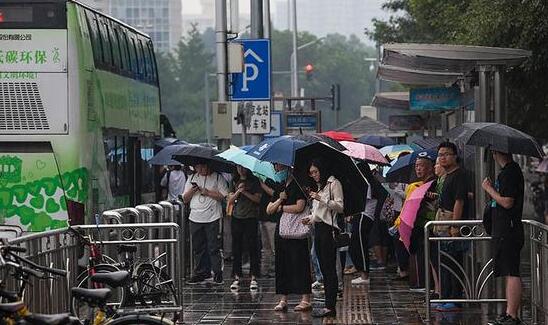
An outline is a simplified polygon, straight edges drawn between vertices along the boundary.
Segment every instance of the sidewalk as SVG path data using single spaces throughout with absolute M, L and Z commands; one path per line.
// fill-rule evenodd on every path
M 299 301 L 299 296 L 290 296 L 288 312 L 284 313 L 272 311 L 278 300 L 275 294 L 274 279 L 263 279 L 259 280 L 260 288 L 257 293 L 250 293 L 247 280 L 243 282 L 238 293 L 232 293 L 229 288 L 231 280 L 228 276 L 231 272 L 225 269 L 225 283 L 221 286 L 215 286 L 211 284 L 185 285 L 184 296 L 185 324 L 192 324 L 373 324 L 424 324 L 425 311 L 424 294 L 410 293 L 406 283 L 390 282 L 389 278 L 393 276 L 394 272 L 372 272 L 370 286 L 350 286 L 350 276 L 345 276 L 345 289 L 342 301 L 338 301 L 337 308 L 337 319 L 313 319 L 310 313 L 293 312 L 293 308 Z M 432 312 L 432 324 L 460 324 L 464 325 L 487 324 L 487 318 L 479 309 L 468 307 L 465 312 L 453 313 L 444 313 Z M 322 293 L 314 293 L 314 305 L 321 304 Z

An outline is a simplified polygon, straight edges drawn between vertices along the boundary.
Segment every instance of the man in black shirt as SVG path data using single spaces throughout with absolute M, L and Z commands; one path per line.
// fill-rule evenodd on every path
M 456 144 L 449 142 L 443 142 L 438 147 L 438 156 L 440 165 L 446 170 L 446 174 L 442 189 L 440 196 L 439 208 L 437 214 L 444 217 L 436 217 L 445 220 L 459 220 L 464 219 L 464 207 L 467 196 L 467 185 L 465 171 L 458 165 L 457 149 Z M 458 299 L 462 297 L 463 289 L 458 279 L 450 272 L 446 268 L 441 268 L 441 299 Z M 452 259 L 445 262 L 454 272 L 458 272 L 459 267 L 463 265 L 464 255 L 464 248 L 461 242 L 455 241 L 443 242 L 441 247 Z M 460 310 L 460 306 L 453 303 L 445 303 L 436 307 L 437 310 L 444 312 L 455 311 Z M 448 227 L 446 236 L 456 237 L 460 236 L 460 227 Z
M 502 168 L 493 187 L 488 177 L 483 181 L 482 187 L 492 199 L 491 207 L 492 211 L 492 249 L 494 265 L 494 276 L 499 277 L 505 277 L 507 306 L 506 313 L 490 324 L 499 325 L 505 325 L 522 324 L 517 317 L 521 298 L 521 283 L 519 270 L 520 262 L 520 252 L 524 243 L 524 233 L 521 220 L 523 208 L 524 186 L 524 179 L 519 165 L 511 159 L 513 155 L 492 150 L 493 159 Z

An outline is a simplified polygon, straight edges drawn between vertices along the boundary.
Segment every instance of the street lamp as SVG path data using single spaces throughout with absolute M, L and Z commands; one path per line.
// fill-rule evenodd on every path
M 296 56 L 296 52 L 300 50 L 320 42 L 324 40 L 325 38 L 324 36 L 313 41 L 311 41 L 300 46 L 296 48 L 296 51 L 293 51 L 290 56 L 291 70 L 292 75 L 291 84 L 291 96 L 294 97 L 298 97 L 298 86 L 297 69 L 298 65 Z

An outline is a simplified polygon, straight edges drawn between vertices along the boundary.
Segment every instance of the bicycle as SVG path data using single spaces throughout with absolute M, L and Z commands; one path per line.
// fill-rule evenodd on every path
M 84 236 L 78 232 L 72 231 L 77 233 L 84 245 L 90 247 L 90 257 L 87 270 L 78 276 L 77 287 L 82 288 L 96 288 L 109 287 L 115 294 L 113 299 L 111 295 L 107 304 L 112 308 L 145 307 L 152 313 L 157 311 L 150 307 L 178 306 L 178 300 L 172 280 L 162 267 L 155 266 L 159 260 L 167 254 L 164 253 L 150 261 L 140 262 L 135 261 L 134 255 L 138 248 L 134 245 L 120 245 L 118 253 L 122 256 L 121 261 L 111 264 L 96 264 L 96 261 L 101 259 L 102 255 L 100 249 L 90 236 Z M 72 298 L 72 309 L 74 314 L 81 319 L 83 318 L 82 308 L 86 307 L 79 304 L 78 300 Z M 177 317 L 175 312 L 173 318 Z
M 16 254 L 26 252 L 25 248 L 2 244 L 0 247 L 0 268 L 4 270 L 11 276 L 18 280 L 20 284 L 17 292 L 12 292 L 5 290 L 5 281 L 0 281 L 0 297 L 2 302 L 0 304 L 0 325 L 28 324 L 41 325 L 73 325 L 80 324 L 79 320 L 68 313 L 58 314 L 45 314 L 31 313 L 22 299 L 27 285 L 31 276 L 41 279 L 49 279 L 56 276 L 66 276 L 67 273 L 63 270 L 41 266 L 27 259 Z M 25 264 L 29 266 L 21 265 Z

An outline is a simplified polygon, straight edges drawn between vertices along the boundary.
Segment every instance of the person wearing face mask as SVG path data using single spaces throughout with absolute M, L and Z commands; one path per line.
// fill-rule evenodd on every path
M 280 237 L 279 232 L 279 220 L 278 218 L 275 234 L 275 279 L 276 293 L 282 296 L 274 311 L 288 311 L 288 294 L 297 294 L 301 295 L 301 300 L 299 304 L 293 308 L 296 311 L 308 311 L 312 309 L 310 299 L 312 280 L 311 276 L 310 257 L 310 251 L 308 245 L 308 239 L 288 239 Z M 306 197 L 287 166 L 275 163 L 273 168 L 281 175 L 281 179 L 285 179 L 284 186 L 274 192 L 270 202 L 267 207 L 267 213 L 272 215 L 278 213 L 301 214 L 306 207 Z

